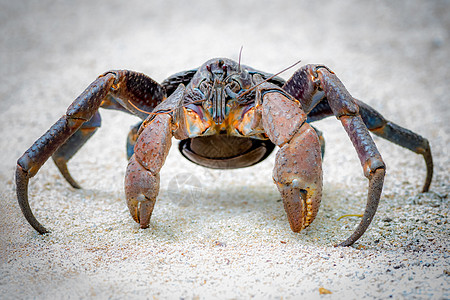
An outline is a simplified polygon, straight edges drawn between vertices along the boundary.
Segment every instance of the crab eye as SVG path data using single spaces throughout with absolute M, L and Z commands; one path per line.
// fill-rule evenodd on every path
M 208 81 L 204 80 L 199 84 L 199 89 L 206 95 L 208 94 L 211 88 L 211 84 Z
M 240 91 L 242 89 L 240 83 L 238 81 L 234 80 L 232 80 L 228 85 L 229 89 L 233 92 L 236 93 Z

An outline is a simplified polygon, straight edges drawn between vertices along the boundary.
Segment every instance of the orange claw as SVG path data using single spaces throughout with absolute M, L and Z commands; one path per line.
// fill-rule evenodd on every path
M 169 151 L 171 144 L 172 133 L 171 116 L 167 114 L 159 114 L 154 118 L 150 118 L 147 125 L 141 125 L 141 129 L 134 150 L 134 155 L 130 158 L 125 178 L 125 191 L 128 207 L 133 218 L 139 224 L 141 228 L 147 228 L 149 224 L 154 205 L 158 194 L 160 181 L 159 176 L 159 172 Z
M 264 94 L 262 101 L 262 122 L 265 130 L 271 141 L 280 147 L 276 157 L 273 178 L 283 199 L 284 206 L 292 231 L 298 232 L 307 227 L 314 219 L 317 214 L 320 205 L 322 194 L 322 168 L 321 149 L 318 137 L 315 131 L 306 121 L 306 116 L 297 100 L 289 98 L 281 92 L 277 91 L 270 86 L 266 85 L 261 88 L 269 88 L 268 92 Z
M 134 220 L 139 223 L 141 228 L 147 228 L 149 223 L 159 190 L 159 174 L 154 175 L 143 167 L 136 159 L 133 154 L 129 162 L 125 178 L 125 191 L 128 207 L 131 215 Z
M 320 205 L 322 194 L 322 181 L 321 152 L 319 142 L 314 130 L 305 122 L 290 141 L 280 148 L 277 154 L 273 176 L 283 200 L 284 206 L 292 231 L 298 232 L 310 225 L 316 216 Z M 304 144 L 308 144 L 310 148 L 300 147 Z

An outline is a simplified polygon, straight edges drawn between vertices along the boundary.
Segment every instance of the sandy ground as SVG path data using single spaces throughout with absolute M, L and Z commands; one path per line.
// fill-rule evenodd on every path
M 76 7 L 72 3 L 45 0 L 22 2 L 1 0 L 0 5 L 0 154 L 0 299 L 128 298 L 243 299 L 351 298 L 408 298 L 439 299 L 450 298 L 449 233 L 449 146 L 450 18 L 449 1 L 334 1 L 248 1 L 243 4 L 238 1 L 108 1 L 101 5 L 80 0 Z M 339 216 L 364 211 L 367 184 L 355 152 L 339 122 L 332 118 L 316 123 L 328 142 L 324 165 L 324 193 L 320 212 L 312 226 L 299 234 L 291 233 L 277 190 L 271 179 L 274 155 L 255 167 L 232 171 L 207 170 L 185 161 L 174 146 L 161 173 L 161 191 L 149 229 L 141 231 L 130 217 L 124 200 L 123 181 L 126 164 L 124 148 L 126 133 L 138 119 L 118 112 L 102 111 L 103 126 L 70 163 L 68 168 L 85 189 L 75 190 L 66 183 L 51 161 L 30 182 L 30 203 L 38 219 L 51 230 L 51 234 L 40 236 L 26 222 L 16 201 L 14 175 L 16 159 L 64 113 L 71 101 L 100 74 L 110 69 L 120 68 L 141 71 L 160 81 L 172 73 L 198 66 L 209 58 L 222 56 L 237 59 L 241 45 L 243 63 L 268 72 L 276 72 L 300 59 L 305 63 L 324 63 L 335 71 L 353 95 L 372 105 L 390 119 L 428 138 L 434 151 L 435 173 L 430 193 L 419 193 L 426 173 L 422 157 L 378 138 L 374 138 L 388 167 L 384 190 L 378 212 L 369 230 L 352 248 L 336 248 L 332 245 L 348 237 L 360 219 L 355 217 L 337 220 Z M 282 77 L 288 78 L 294 71 L 289 69 Z M 322 288 L 329 290 L 332 294 L 321 294 Z

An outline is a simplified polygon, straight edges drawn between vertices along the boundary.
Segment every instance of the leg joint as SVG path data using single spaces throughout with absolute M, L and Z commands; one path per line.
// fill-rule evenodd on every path
M 373 174 L 379 169 L 381 169 L 385 170 L 386 168 L 385 164 L 381 158 L 380 154 L 379 156 L 371 157 L 365 161 L 363 168 L 364 170 L 364 174 L 368 179 L 372 178 Z

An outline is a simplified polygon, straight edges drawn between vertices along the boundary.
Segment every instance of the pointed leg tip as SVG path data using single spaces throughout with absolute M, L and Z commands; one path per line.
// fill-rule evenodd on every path
M 429 188 L 431 184 L 433 175 L 433 168 L 434 168 L 432 155 L 431 150 L 431 149 L 428 143 L 427 144 L 428 146 L 425 151 L 424 149 L 422 156 L 423 155 L 425 161 L 426 169 L 427 167 L 427 172 L 425 182 L 423 187 L 422 190 L 423 193 L 429 191 Z
M 41 230 L 38 230 L 36 229 L 40 235 L 45 235 L 50 233 L 52 232 L 48 230 L 45 228 L 43 226 Z
M 429 190 L 429 185 L 426 185 L 422 188 L 421 193 L 427 193 Z
M 28 196 L 28 188 L 29 176 L 28 172 L 24 170 L 20 164 L 17 164 L 16 173 L 16 191 L 18 203 L 21 209 L 24 216 L 30 225 L 40 234 L 45 234 L 51 232 L 43 226 L 37 220 L 33 214 L 31 209 L 29 205 Z
M 350 246 L 360 239 L 370 225 L 377 210 L 382 190 L 384 179 L 385 171 L 384 167 L 376 169 L 372 174 L 369 180 L 369 187 L 366 206 L 364 214 L 359 224 L 351 236 L 344 241 L 337 245 L 342 247 Z
M 73 188 L 78 189 L 82 189 L 82 188 L 78 183 L 74 181 L 73 183 L 70 183 Z
M 67 161 L 62 158 L 58 158 L 52 157 L 55 164 L 59 170 L 60 172 L 66 180 L 73 188 L 78 189 L 82 189 L 82 188 L 78 183 L 71 175 L 68 169 L 67 165 Z
M 24 211 L 24 216 L 25 216 L 27 220 L 34 229 L 41 235 L 45 235 L 51 233 L 49 232 L 52 232 L 47 229 L 41 224 L 37 220 L 31 212 L 31 209 L 30 211 L 26 213 Z
M 336 247 L 348 247 L 352 245 L 353 245 L 353 244 L 355 241 L 347 239 L 347 240 L 333 246 Z
M 428 192 L 432 181 L 433 171 L 432 167 L 431 166 L 431 171 L 429 170 L 428 169 L 427 174 L 425 182 L 422 189 L 422 193 L 424 193 Z

